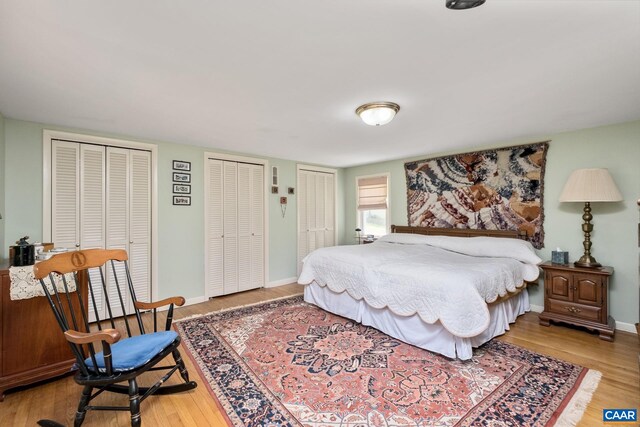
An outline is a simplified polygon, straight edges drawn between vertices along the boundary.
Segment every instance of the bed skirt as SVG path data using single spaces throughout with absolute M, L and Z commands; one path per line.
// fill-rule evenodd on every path
M 468 338 L 457 337 L 445 329 L 439 321 L 433 324 L 425 323 L 417 314 L 412 316 L 399 316 L 385 308 L 379 309 L 371 307 L 362 300 L 355 300 L 345 292 L 341 293 L 335 293 L 328 288 L 319 286 L 315 281 L 305 286 L 304 300 L 332 313 L 354 320 L 365 325 L 371 326 L 397 339 L 424 349 L 441 354 L 450 358 L 458 358 L 465 361 L 472 357 L 472 349 L 481 345 L 509 330 L 509 324 L 515 322 L 516 318 L 530 310 L 528 293 L 526 289 L 514 296 L 504 301 L 489 305 L 490 319 L 490 324 L 481 334 Z

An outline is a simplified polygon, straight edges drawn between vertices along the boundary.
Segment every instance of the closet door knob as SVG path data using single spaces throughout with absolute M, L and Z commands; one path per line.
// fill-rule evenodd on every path
M 131 241 L 129 241 L 129 244 L 133 244 L 134 243 L 131 239 Z
M 76 248 L 79 248 L 80 246 L 79 242 L 78 244 L 77 242 L 75 245 Z

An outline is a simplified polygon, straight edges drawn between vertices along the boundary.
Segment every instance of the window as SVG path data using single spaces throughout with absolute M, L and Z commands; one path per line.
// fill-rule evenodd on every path
M 363 236 L 371 235 L 378 237 L 388 233 L 388 175 L 361 177 L 357 178 L 357 196 L 358 226 L 361 230 Z

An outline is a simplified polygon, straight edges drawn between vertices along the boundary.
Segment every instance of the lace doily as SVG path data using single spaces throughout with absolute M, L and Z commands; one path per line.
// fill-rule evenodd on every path
M 17 267 L 13 266 L 9 268 L 11 284 L 10 287 L 10 300 L 19 300 L 32 298 L 40 296 L 45 296 L 39 280 L 35 279 L 33 266 L 25 266 Z M 65 277 L 70 293 L 76 290 L 75 280 L 72 273 L 67 273 Z M 54 274 L 54 278 L 58 292 L 65 292 L 64 285 L 62 277 Z M 49 280 L 45 279 L 49 292 L 53 292 L 51 284 Z

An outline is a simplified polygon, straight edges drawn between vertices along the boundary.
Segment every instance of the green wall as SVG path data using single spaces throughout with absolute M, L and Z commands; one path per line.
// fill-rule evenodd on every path
M 221 150 L 164 142 L 143 140 L 91 131 L 65 128 L 6 118 L 4 122 L 4 145 L 6 149 L 6 161 L 1 163 L 6 167 L 6 185 L 2 186 L 6 193 L 0 200 L 7 200 L 6 213 L 2 211 L 7 232 L 0 242 L 3 248 L 7 247 L 20 236 L 29 235 L 33 241 L 42 240 L 43 192 L 41 168 L 43 159 L 42 142 L 44 129 L 56 130 L 100 136 L 121 138 L 158 144 L 158 254 L 158 295 L 161 299 L 178 293 L 188 299 L 204 296 L 204 219 L 203 188 L 204 152 L 209 151 L 216 152 Z M 280 178 L 280 195 L 269 194 L 269 253 L 269 283 L 296 277 L 296 207 L 297 190 L 294 196 L 286 194 L 286 186 L 296 187 L 296 162 L 282 159 L 266 158 L 271 166 L 278 166 Z M 192 206 L 172 206 L 172 168 L 173 159 L 192 162 Z M 288 205 L 284 218 L 280 209 L 279 196 L 288 196 Z M 338 170 L 338 183 L 342 180 L 342 172 Z M 343 200 L 344 196 L 340 188 L 338 199 Z M 343 223 L 340 209 L 338 225 Z
M 566 180 L 573 169 L 596 167 L 608 168 L 624 197 L 624 201 L 620 203 L 596 203 L 592 205 L 594 230 L 592 234 L 593 248 L 592 253 L 601 264 L 613 266 L 615 270 L 610 289 L 610 314 L 619 322 L 638 323 L 639 307 L 638 228 L 639 214 L 636 202 L 640 196 L 640 121 L 625 123 L 551 135 L 542 135 L 524 140 L 507 141 L 484 147 L 469 147 L 468 151 L 480 149 L 551 140 L 547 157 L 544 194 L 545 228 L 545 248 L 538 252 L 543 259 L 550 259 L 550 251 L 557 247 L 568 250 L 572 261 L 582 254 L 583 235 L 581 229 L 583 204 L 577 203 L 559 203 L 558 198 Z M 408 161 L 463 152 L 468 150 L 458 150 L 454 152 L 433 153 L 415 158 L 391 161 L 344 169 L 345 199 L 345 221 L 341 242 L 348 244 L 353 242 L 354 231 L 356 227 L 355 180 L 357 176 L 386 172 L 390 173 L 389 199 L 391 224 L 407 225 L 406 187 L 404 169 L 404 163 Z M 542 286 L 530 290 L 532 304 L 543 306 Z
M 469 147 L 469 151 L 551 139 L 545 181 L 545 248 L 539 252 L 542 258 L 548 259 L 552 248 L 559 246 L 569 251 L 572 261 L 582 252 L 581 204 L 561 204 L 556 200 L 571 170 L 588 167 L 608 167 L 626 200 L 622 203 L 594 204 L 593 254 L 601 263 L 615 267 L 610 293 L 611 313 L 618 322 L 637 323 L 639 306 L 637 229 L 638 213 L 636 201 L 640 195 L 640 168 L 636 165 L 640 155 L 640 121 L 512 141 L 504 141 L 487 147 Z M 159 298 L 179 293 L 188 299 L 203 296 L 204 276 L 204 261 L 203 152 L 220 150 L 165 142 L 139 140 L 158 144 L 158 160 Z M 0 222 L 0 256 L 7 257 L 8 248 L 19 236 L 28 235 L 34 240 L 42 240 L 42 175 L 42 131 L 47 129 L 129 139 L 123 136 L 47 125 L 4 118 L 0 115 L 0 208 L 3 218 Z M 296 255 L 297 187 L 295 196 L 285 194 L 287 186 L 296 187 L 296 161 L 268 158 L 270 166 L 278 166 L 280 178 L 280 195 L 269 195 L 269 249 L 270 253 L 269 282 L 275 282 L 296 276 Z M 449 154 L 442 152 L 418 157 L 338 170 L 337 221 L 340 244 L 352 244 L 356 220 L 355 197 L 355 176 L 390 172 L 390 192 L 389 196 L 391 224 L 407 224 L 404 161 Z M 174 158 L 192 162 L 192 205 L 188 207 L 171 205 L 171 162 Z M 532 288 L 532 304 L 541 306 L 543 302 L 541 288 Z M 288 205 L 284 218 L 280 209 L 279 198 L 282 194 L 288 196 Z

